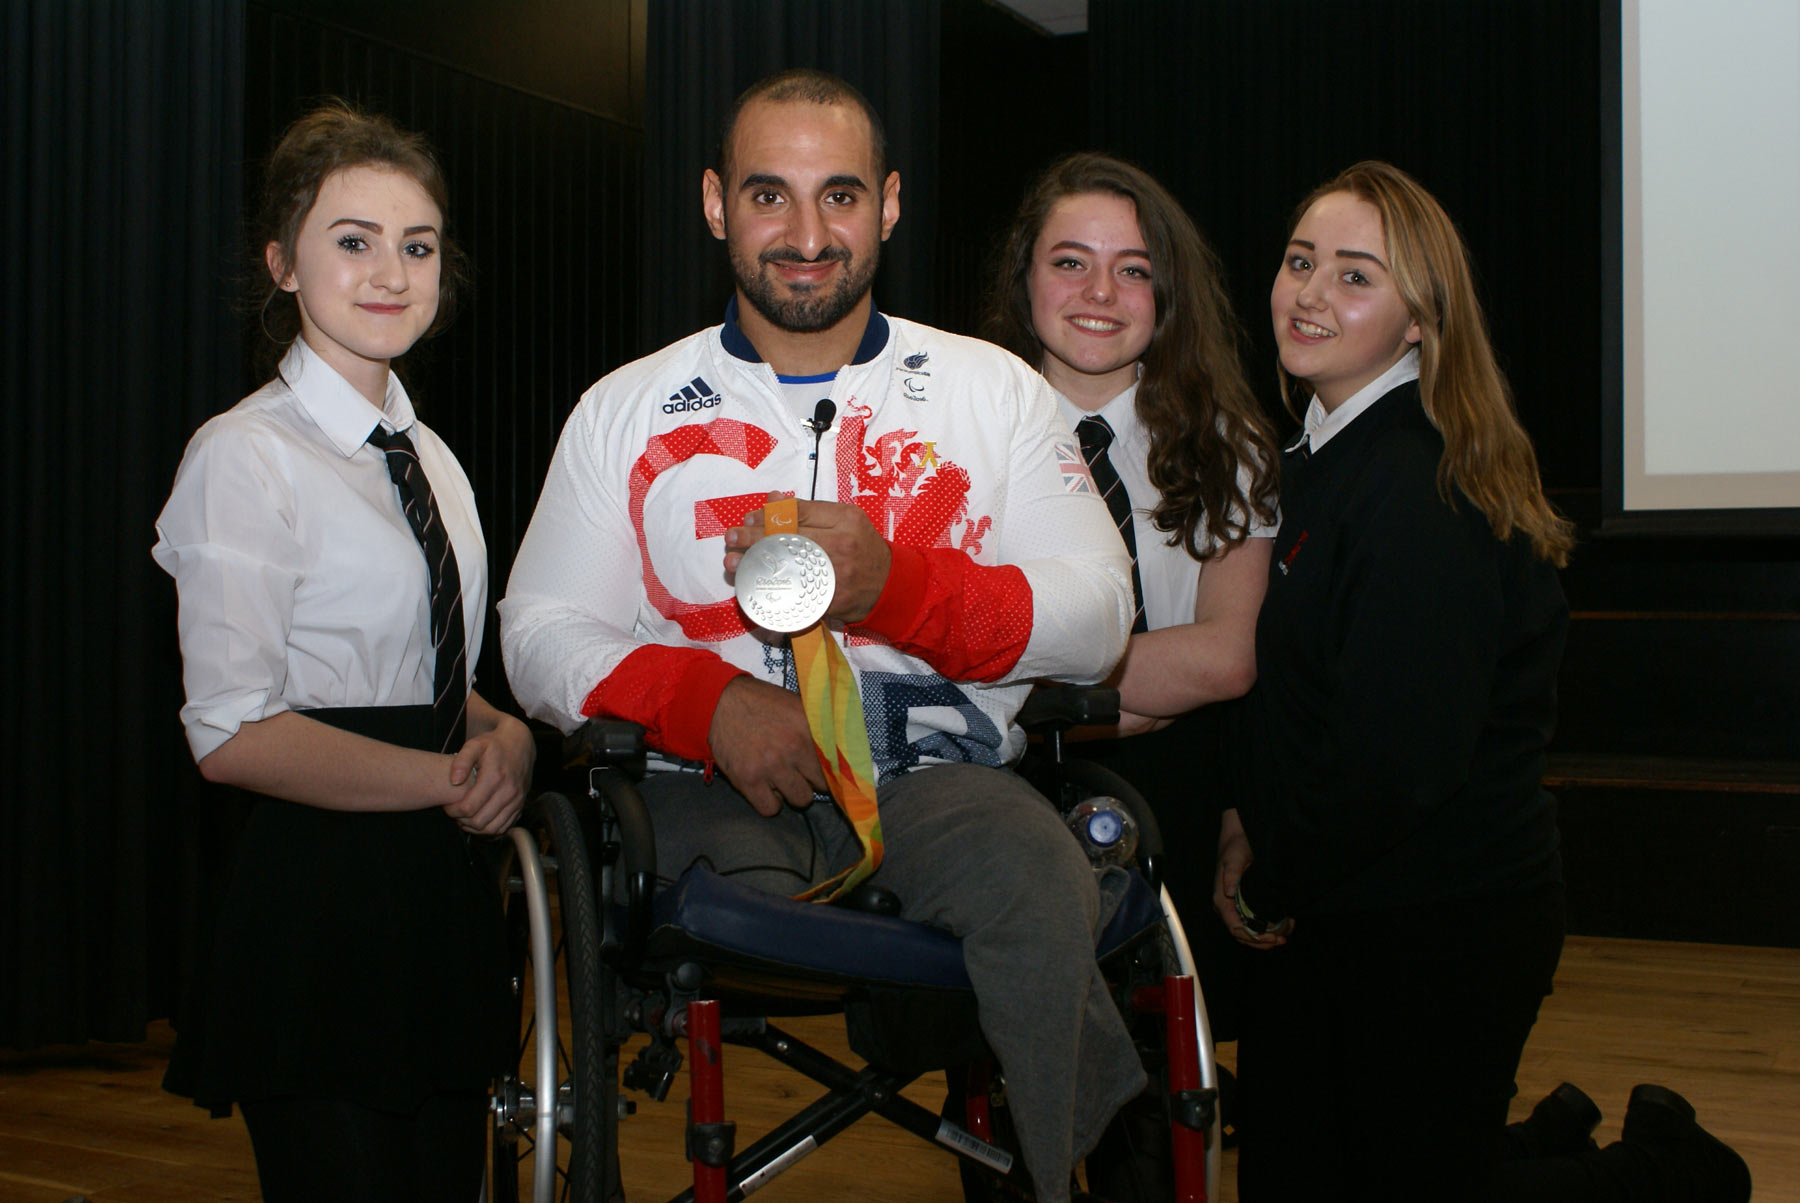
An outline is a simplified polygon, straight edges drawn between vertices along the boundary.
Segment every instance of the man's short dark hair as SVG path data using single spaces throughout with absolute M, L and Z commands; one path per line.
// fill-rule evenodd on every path
M 728 191 L 732 185 L 728 177 L 728 159 L 735 127 L 741 111 L 752 101 L 764 99 L 774 103 L 807 103 L 823 105 L 854 105 L 863 113 L 869 125 L 871 147 L 876 170 L 871 186 L 878 190 L 887 174 L 885 129 L 880 116 L 864 95 L 844 79 L 828 72 L 811 68 L 794 68 L 775 73 L 756 82 L 739 95 L 726 114 L 716 155 L 717 169 Z

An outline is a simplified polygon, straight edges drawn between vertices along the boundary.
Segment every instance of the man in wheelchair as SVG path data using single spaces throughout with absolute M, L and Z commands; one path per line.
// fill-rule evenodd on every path
M 765 502 L 797 496 L 798 531 L 823 549 L 836 582 L 823 618 L 859 689 L 879 811 L 877 883 L 899 897 L 900 914 L 959 936 L 984 1035 L 1001 1063 L 1021 1151 L 1042 1200 L 1068 1199 L 1071 1166 L 1094 1145 L 1112 1114 L 1146 1085 L 1137 1052 L 1095 963 L 1094 943 L 1124 883 L 1122 869 L 1097 874 L 1052 807 L 1009 768 L 1024 750 L 1015 718 L 1034 680 L 1100 681 L 1123 652 L 1132 608 L 1128 556 L 1040 374 L 993 346 L 880 314 L 869 296 L 880 247 L 900 216 L 900 174 L 887 168 L 881 120 L 861 95 L 835 76 L 796 70 L 754 84 L 728 114 L 717 168 L 703 175 L 704 216 L 727 250 L 737 286 L 722 323 L 608 375 L 585 394 L 567 423 L 500 608 L 505 664 L 515 695 L 531 714 L 568 732 L 594 716 L 628 719 L 645 727 L 652 769 L 643 785 L 664 883 L 695 862 L 764 890 L 794 896 L 863 861 L 866 843 L 830 798 L 787 640 L 751 622 L 732 593 L 741 556 L 765 534 Z

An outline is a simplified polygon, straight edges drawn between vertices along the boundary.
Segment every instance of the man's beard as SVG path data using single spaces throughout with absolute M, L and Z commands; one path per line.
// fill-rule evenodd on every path
M 770 250 L 751 260 L 734 250 L 729 255 L 736 284 L 758 313 L 777 328 L 794 333 L 813 333 L 831 328 L 851 312 L 869 292 L 878 263 L 878 252 L 872 251 L 865 264 L 859 264 L 847 249 L 833 246 L 826 249 L 813 261 L 790 249 Z M 784 286 L 765 272 L 765 265 L 774 262 L 804 263 L 834 261 L 844 264 L 835 286 L 825 290 L 816 285 Z

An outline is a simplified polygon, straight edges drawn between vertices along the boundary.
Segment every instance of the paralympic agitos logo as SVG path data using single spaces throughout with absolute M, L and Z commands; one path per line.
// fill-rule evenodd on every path
M 694 379 L 669 396 L 668 401 L 661 407 L 664 413 L 672 414 L 718 407 L 722 404 L 722 396 L 697 375 Z

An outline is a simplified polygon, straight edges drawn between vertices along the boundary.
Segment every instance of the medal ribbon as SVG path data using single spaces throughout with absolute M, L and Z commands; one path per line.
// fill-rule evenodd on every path
M 794 897 L 800 900 L 829 901 L 854 888 L 879 867 L 884 849 L 876 801 L 875 775 L 860 694 L 854 672 L 822 621 L 790 637 L 800 694 L 817 755 L 832 797 L 853 826 L 864 852 L 859 862 Z M 792 497 L 766 503 L 763 508 L 766 533 L 798 533 L 797 504 Z

